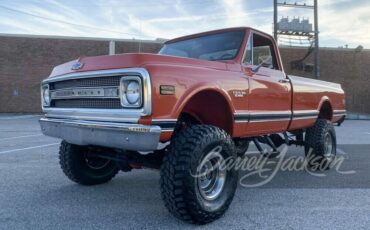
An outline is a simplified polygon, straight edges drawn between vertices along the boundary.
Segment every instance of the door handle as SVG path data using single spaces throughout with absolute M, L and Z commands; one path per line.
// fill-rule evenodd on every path
M 280 79 L 279 82 L 282 83 L 290 83 L 290 80 L 288 79 Z

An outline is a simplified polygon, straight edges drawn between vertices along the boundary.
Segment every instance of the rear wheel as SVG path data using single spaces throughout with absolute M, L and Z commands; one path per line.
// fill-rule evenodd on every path
M 100 150 L 81 146 L 75 145 L 62 141 L 60 148 L 59 154 L 60 164 L 63 171 L 66 176 L 71 180 L 79 184 L 86 185 L 93 185 L 98 184 L 105 183 L 109 181 L 118 173 L 119 169 L 118 165 L 114 161 L 98 157 L 93 154 Z
M 336 155 L 336 137 L 335 130 L 331 122 L 327 120 L 323 119 L 318 119 L 314 126 L 308 129 L 307 128 L 305 139 L 305 152 L 310 168 L 316 170 L 327 170 L 332 167 L 332 163 L 335 159 Z
M 234 196 L 237 185 L 238 175 L 238 171 L 219 166 L 226 161 L 236 159 L 233 143 L 229 135 L 224 131 L 216 127 L 205 125 L 194 125 L 180 132 L 177 137 L 173 139 L 167 154 L 164 158 L 161 168 L 161 177 L 160 182 L 161 194 L 166 206 L 171 213 L 180 219 L 192 223 L 199 224 L 203 224 L 211 222 L 222 216 L 228 208 Z

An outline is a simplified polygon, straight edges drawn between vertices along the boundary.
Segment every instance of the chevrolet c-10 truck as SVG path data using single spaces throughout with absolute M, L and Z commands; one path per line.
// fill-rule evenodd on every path
M 238 170 L 218 166 L 223 163 L 244 156 L 251 141 L 267 157 L 279 155 L 279 146 L 294 144 L 304 146 L 308 166 L 320 164 L 324 170 L 329 169 L 336 155 L 336 137 L 333 124 L 342 124 L 346 115 L 344 92 L 339 84 L 287 75 L 284 71 L 278 47 L 270 35 L 248 27 L 219 30 L 182 37 L 167 41 L 158 54 L 139 53 L 80 58 L 55 67 L 49 77 L 41 83 L 42 106 L 45 116 L 40 121 L 42 132 L 46 135 L 62 139 L 59 155 L 61 168 L 68 178 L 79 184 L 92 185 L 108 182 L 119 172 L 142 168 L 160 169 L 160 189 L 165 205 L 174 216 L 185 221 L 196 224 L 208 223 L 223 215 L 232 201 L 238 182 Z M 270 146 L 268 154 L 262 146 Z

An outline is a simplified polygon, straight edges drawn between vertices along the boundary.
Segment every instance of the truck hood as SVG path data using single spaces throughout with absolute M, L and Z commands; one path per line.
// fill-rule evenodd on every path
M 138 53 L 133 53 L 131 54 L 125 54 L 111 55 L 88 57 L 81 57 L 78 59 L 56 66 L 53 70 L 49 77 L 54 77 L 77 72 L 95 71 L 100 70 L 116 69 L 129 68 L 140 67 L 144 67 L 148 65 L 175 65 L 190 66 L 208 68 L 222 70 L 227 70 L 227 64 L 223 62 L 210 61 L 195 59 L 178 57 L 154 54 Z

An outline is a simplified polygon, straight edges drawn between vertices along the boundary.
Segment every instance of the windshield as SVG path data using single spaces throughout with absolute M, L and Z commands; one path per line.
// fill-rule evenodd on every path
M 199 37 L 167 44 L 160 50 L 159 54 L 183 57 L 200 59 L 212 61 L 223 60 L 229 60 L 234 59 L 237 55 L 242 43 L 244 36 L 244 29 L 239 31 L 235 31 L 225 32 Z

